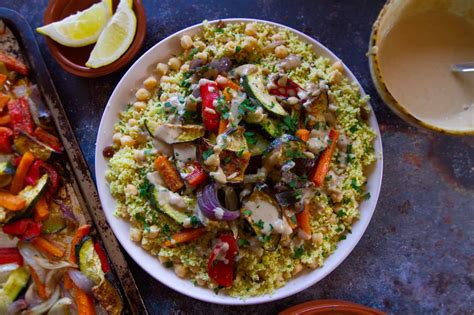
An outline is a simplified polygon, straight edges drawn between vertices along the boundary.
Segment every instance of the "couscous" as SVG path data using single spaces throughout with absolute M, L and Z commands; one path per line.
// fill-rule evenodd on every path
M 359 217 L 359 203 L 370 196 L 364 189 L 365 181 L 364 168 L 375 161 L 374 146 L 375 133 L 369 126 L 367 120 L 369 110 L 366 97 L 362 97 L 358 88 L 346 78 L 342 64 L 316 55 L 311 46 L 303 42 L 292 31 L 259 23 L 223 23 L 211 24 L 204 22 L 202 32 L 192 36 L 186 35 L 178 39 L 183 51 L 168 60 L 159 60 L 153 76 L 147 75 L 143 87 L 137 87 L 136 102 L 129 105 L 120 115 L 120 120 L 114 127 L 113 143 L 107 149 L 108 154 L 112 150 L 106 177 L 117 206 L 114 214 L 130 222 L 130 238 L 157 258 L 160 263 L 198 285 L 243 298 L 271 293 L 304 270 L 320 268 Z

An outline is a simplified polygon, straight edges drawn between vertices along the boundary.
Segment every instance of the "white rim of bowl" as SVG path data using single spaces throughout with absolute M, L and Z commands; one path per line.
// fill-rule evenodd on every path
M 346 240 L 338 241 L 338 247 L 325 260 L 323 266 L 292 278 L 282 287 L 275 290 L 273 294 L 253 297 L 246 299 L 224 295 L 217 295 L 210 289 L 199 287 L 194 287 L 198 290 L 183 291 L 178 281 L 167 279 L 158 278 L 152 269 L 155 267 L 164 268 L 159 262 L 157 257 L 152 255 L 130 240 L 128 233 L 124 235 L 119 233 L 118 227 L 111 223 L 114 219 L 121 220 L 113 215 L 114 209 L 108 209 L 103 200 L 107 196 L 112 199 L 105 177 L 105 172 L 107 164 L 97 144 L 102 143 L 106 133 L 103 129 L 108 112 L 112 106 L 112 101 L 119 88 L 134 71 L 137 66 L 150 54 L 162 44 L 172 39 L 198 29 L 204 24 L 199 23 L 183 29 L 168 36 L 147 50 L 127 71 L 116 86 L 109 99 L 102 115 L 96 140 L 95 163 L 95 169 L 96 181 L 99 195 L 107 220 L 115 235 L 124 249 L 136 263 L 152 277 L 172 289 L 187 296 L 206 302 L 225 305 L 250 305 L 267 303 L 288 297 L 304 290 L 322 280 L 342 263 L 353 250 L 360 240 L 365 232 L 375 211 L 380 192 L 383 174 L 383 151 L 379 126 L 371 105 L 372 112 L 370 119 L 370 125 L 375 131 L 377 136 L 374 145 L 377 160 L 372 164 L 368 182 L 375 176 L 377 177 L 372 189 L 366 189 L 371 192 L 371 197 L 368 202 L 372 204 L 367 212 L 364 222 L 360 219 L 352 225 L 358 225 L 357 231 L 352 230 L 352 234 L 348 235 Z M 322 50 L 331 61 L 342 60 L 320 42 L 297 30 L 281 24 L 265 20 L 246 18 L 226 18 L 207 22 L 211 24 L 221 21 L 229 23 L 242 23 L 257 22 L 267 24 L 271 26 L 287 29 L 299 36 L 299 38 L 313 47 Z M 366 94 L 363 87 L 348 67 L 343 63 L 346 76 L 359 87 L 362 98 Z M 138 250 L 142 252 L 157 262 L 152 266 L 138 260 L 132 253 Z M 348 244 L 342 254 L 329 266 L 328 261 L 341 251 L 342 244 Z M 298 285 L 290 285 L 294 280 L 306 275 L 307 280 Z M 197 292 L 203 290 L 209 294 L 201 294 Z M 97 166 L 103 163 L 104 167 L 99 169 Z M 175 279 L 183 280 L 173 273 Z M 318 273 L 312 277 L 307 277 L 312 273 Z M 183 279 L 190 283 L 189 279 Z M 360 209 L 364 202 L 359 205 Z

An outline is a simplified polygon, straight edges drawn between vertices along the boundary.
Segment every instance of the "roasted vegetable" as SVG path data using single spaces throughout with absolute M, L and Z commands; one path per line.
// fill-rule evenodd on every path
M 166 156 L 160 156 L 155 159 L 154 164 L 155 168 L 158 172 L 165 183 L 168 189 L 174 192 L 180 190 L 184 185 L 184 184 L 173 163 L 169 161 Z
M 26 217 L 30 217 L 36 203 L 42 195 L 45 190 L 47 186 L 48 180 L 48 174 L 44 174 L 38 181 L 35 186 L 26 186 L 23 190 L 19 192 L 19 196 L 26 201 L 25 206 L 22 210 L 17 212 L 14 218 L 16 219 Z
M 275 229 L 282 225 L 282 210 L 278 203 L 267 193 L 258 188 L 256 188 L 249 197 L 245 200 L 241 209 L 241 214 L 248 222 L 263 244 L 264 249 L 271 251 L 276 250 L 276 249 L 281 238 L 281 233 L 276 233 Z
M 9 276 L 7 281 L 0 290 L 0 313 L 6 314 L 7 309 L 8 305 L 12 303 L 16 299 L 18 295 L 26 286 L 30 277 L 30 275 L 26 267 L 20 267 L 13 271 Z
M 269 111 L 275 114 L 280 116 L 284 116 L 288 115 L 284 108 L 278 102 L 275 97 L 269 94 L 264 85 L 261 77 L 257 74 L 252 74 L 242 77 L 242 84 L 246 92 L 250 98 L 254 100 L 254 102 L 263 107 Z
M 205 228 L 196 228 L 194 229 L 185 229 L 173 235 L 172 234 L 171 240 L 169 240 L 165 241 L 164 246 L 167 247 L 173 247 L 177 244 L 192 242 L 192 241 L 197 239 L 198 238 L 206 232 Z
M 330 163 L 336 147 L 339 136 L 338 132 L 332 128 L 329 134 L 329 138 L 331 141 L 328 147 L 322 152 L 320 156 L 317 164 L 311 177 L 311 179 L 316 186 L 321 186 L 323 183 L 329 168 Z
M 266 148 L 269 146 L 270 142 L 265 138 L 263 136 L 256 132 L 251 131 L 247 131 L 244 133 L 249 150 L 252 156 L 256 156 L 261 155 L 265 152 Z
M 209 257 L 208 264 L 208 274 L 210 278 L 220 286 L 225 287 L 231 287 L 234 279 L 234 270 L 236 258 L 238 254 L 238 247 L 237 242 L 232 233 L 222 233 L 219 237 L 217 242 L 212 251 Z
M 45 144 L 39 141 L 33 137 L 24 132 L 20 132 L 14 139 L 15 150 L 20 154 L 23 154 L 29 151 L 38 159 L 45 161 L 49 159 L 53 153 L 62 153 Z
M 0 188 L 2 188 L 8 185 L 11 181 L 15 172 L 14 168 L 9 161 L 7 162 L 0 162 Z
M 197 125 L 188 125 L 166 124 L 160 124 L 152 122 L 148 120 L 144 123 L 150 135 L 157 139 L 169 144 L 193 141 L 204 136 L 205 130 L 203 126 Z
M 209 131 L 213 132 L 217 132 L 219 127 L 220 114 L 216 110 L 214 103 L 219 98 L 220 94 L 218 88 L 217 83 L 210 81 L 206 81 L 202 85 L 200 81 L 200 92 L 202 100 L 202 118 L 204 126 Z
M 152 193 L 153 203 L 157 205 L 158 209 L 165 213 L 173 219 L 180 224 L 183 224 L 185 220 L 189 217 L 185 212 L 187 208 L 187 202 L 190 202 L 187 198 L 179 196 L 180 195 L 169 190 L 161 186 L 157 185 L 152 187 L 153 191 Z M 170 197 L 177 198 L 182 201 L 184 207 L 179 207 L 175 204 L 171 205 L 169 202 Z
M 111 282 L 106 279 L 104 279 L 101 283 L 96 286 L 92 287 L 92 293 L 93 295 L 108 314 L 113 315 L 118 315 L 122 314 L 123 306 L 122 300 L 116 288 L 112 284 Z
M 211 220 L 224 221 L 232 221 L 237 219 L 240 215 L 239 211 L 231 211 L 222 206 L 218 198 L 217 187 L 218 186 L 214 183 L 208 185 L 201 190 L 197 194 L 197 198 L 198 204 L 202 214 Z
M 79 244 L 77 244 L 75 249 L 76 253 L 76 257 L 79 267 L 80 271 L 95 283 L 100 284 L 104 279 L 105 275 L 102 269 L 100 258 L 95 250 L 93 241 L 90 237 L 86 236 L 82 240 Z

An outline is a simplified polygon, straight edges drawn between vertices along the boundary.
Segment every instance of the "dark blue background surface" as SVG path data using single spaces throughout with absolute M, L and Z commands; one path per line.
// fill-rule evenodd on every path
M 334 272 L 314 286 L 292 297 L 266 305 L 243 307 L 218 306 L 197 301 L 169 289 L 146 274 L 129 258 L 129 263 L 145 301 L 152 314 L 272 314 L 299 303 L 315 299 L 344 299 L 399 314 L 465 314 L 474 312 L 474 137 L 457 138 L 430 133 L 410 127 L 391 112 L 377 96 L 371 80 L 365 54 L 367 49 L 371 26 L 384 2 L 380 0 L 307 1 L 229 1 L 143 0 L 147 9 L 148 31 L 143 52 L 162 39 L 176 31 L 204 20 L 235 17 L 261 18 L 287 25 L 314 37 L 338 55 L 354 73 L 372 99 L 372 103 L 383 134 L 384 156 L 384 179 L 377 209 L 365 235 L 353 252 Z M 124 71 L 98 79 L 86 79 L 75 77 L 63 71 L 50 55 L 42 37 L 38 34 L 37 39 L 72 126 L 92 172 L 96 135 L 101 115 L 109 97 Z M 0 0 L 0 5 L 14 9 L 24 15 L 32 27 L 40 26 L 47 0 Z

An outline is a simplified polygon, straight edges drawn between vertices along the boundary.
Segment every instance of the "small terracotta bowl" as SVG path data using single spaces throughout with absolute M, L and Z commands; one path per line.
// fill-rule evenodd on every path
M 99 68 L 94 69 L 86 67 L 85 64 L 95 44 L 77 48 L 64 46 L 47 37 L 46 38 L 47 45 L 52 55 L 64 70 L 78 76 L 91 78 L 103 76 L 109 74 L 118 70 L 125 66 L 138 52 L 143 44 L 146 32 L 146 17 L 143 5 L 141 0 L 133 0 L 133 7 L 137 20 L 137 30 L 133 42 L 126 52 L 117 60 L 110 64 Z M 62 19 L 85 9 L 98 2 L 97 0 L 50 0 L 45 12 L 44 19 L 45 25 Z M 113 0 L 113 13 L 115 11 L 119 1 Z

